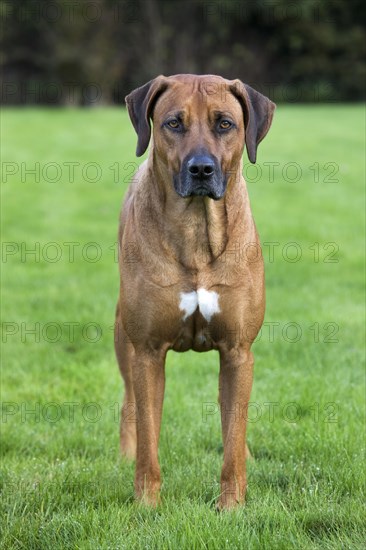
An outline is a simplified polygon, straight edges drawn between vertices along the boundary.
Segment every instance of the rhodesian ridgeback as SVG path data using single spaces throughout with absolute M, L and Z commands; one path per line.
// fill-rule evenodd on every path
M 253 357 L 251 346 L 262 325 L 265 306 L 264 271 L 259 241 L 242 172 L 242 156 L 245 145 L 250 162 L 256 162 L 257 147 L 270 128 L 275 105 L 267 98 L 239 80 L 230 81 L 218 76 L 177 75 L 168 77 L 160 76 L 130 93 L 126 98 L 129 115 L 138 137 L 137 157 L 145 153 L 151 138 L 151 119 L 153 123 L 153 136 L 148 158 L 140 167 L 126 195 L 120 219 L 119 240 L 120 292 L 116 316 L 116 353 L 125 386 L 125 393 L 121 413 L 120 441 L 122 454 L 136 459 L 135 496 L 148 504 L 156 505 L 159 501 L 161 479 L 158 458 L 158 449 L 165 381 L 165 360 L 168 349 L 180 352 L 218 350 L 220 359 L 219 394 L 224 452 L 218 508 L 229 508 L 244 501 L 246 486 L 246 419 L 253 378 Z M 133 411 L 135 422 L 131 421 Z

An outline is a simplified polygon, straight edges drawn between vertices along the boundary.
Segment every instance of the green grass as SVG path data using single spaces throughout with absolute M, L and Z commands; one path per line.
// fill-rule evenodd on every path
M 133 501 L 133 465 L 121 461 L 118 450 L 118 408 L 122 398 L 122 387 L 113 351 L 112 327 L 118 287 L 118 271 L 114 255 L 119 210 L 133 164 L 136 139 L 126 113 L 120 109 L 70 110 L 5 110 L 2 115 L 2 160 L 7 170 L 19 170 L 2 184 L 2 237 L 7 246 L 2 258 L 3 297 L 2 314 L 3 326 L 1 503 L 3 548 L 41 549 L 74 548 L 215 548 L 363 548 L 365 543 L 364 474 L 363 275 L 364 217 L 363 106 L 279 106 L 272 129 L 258 151 L 262 178 L 248 183 L 251 201 L 266 258 L 267 310 L 262 336 L 254 347 L 256 362 L 248 438 L 255 461 L 248 465 L 247 506 L 229 513 L 217 514 L 214 508 L 222 459 L 219 415 L 216 409 L 218 365 L 217 354 L 169 354 L 160 453 L 163 482 L 161 506 L 156 510 L 145 509 Z M 89 162 L 100 164 L 101 178 L 93 183 L 93 166 L 83 177 L 82 170 Z M 23 172 L 40 162 L 40 181 Z M 282 255 L 294 257 L 293 241 L 302 254 L 298 262 L 287 262 Z M 298 182 L 290 165 L 286 176 L 286 163 L 298 163 L 302 174 Z M 264 162 L 277 162 L 273 183 Z M 98 242 L 100 261 L 90 262 L 96 249 L 84 245 Z M 65 163 L 78 162 L 72 183 Z M 60 181 L 51 182 L 56 173 L 47 163 L 60 164 Z M 78 243 L 71 263 L 66 243 Z M 67 326 L 76 322 L 74 338 L 69 337 Z M 24 247 L 37 248 L 36 255 L 24 255 Z M 61 258 L 55 262 L 46 261 L 61 251 Z M 269 254 L 269 242 L 275 243 L 273 259 Z M 39 322 L 38 334 L 26 333 Z M 103 334 L 98 334 L 89 323 L 97 324 Z M 248 180 L 255 179 L 253 169 L 248 169 Z M 314 176 L 318 162 L 319 182 Z M 337 173 L 327 182 L 335 166 Z

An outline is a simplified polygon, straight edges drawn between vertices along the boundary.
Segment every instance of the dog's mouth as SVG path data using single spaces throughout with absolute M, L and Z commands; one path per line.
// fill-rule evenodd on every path
M 209 183 L 196 185 L 198 183 L 187 180 L 179 174 L 180 175 L 174 176 L 174 186 L 175 190 L 179 196 L 183 198 L 202 197 L 207 197 L 214 200 L 220 200 L 224 195 L 226 188 L 226 182 L 224 178 L 220 181 L 213 181 Z
M 214 196 L 212 192 L 205 186 L 199 186 L 195 188 L 195 189 L 191 194 L 191 196 L 208 196 L 211 198 L 215 197 Z
M 205 186 L 200 186 L 195 188 L 189 196 L 191 197 L 194 196 L 206 196 L 214 200 L 219 200 L 222 198 L 223 194 L 219 194 L 209 188 Z

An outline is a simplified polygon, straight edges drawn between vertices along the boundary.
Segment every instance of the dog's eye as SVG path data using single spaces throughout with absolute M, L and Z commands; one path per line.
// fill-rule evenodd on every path
M 172 119 L 168 121 L 167 124 L 170 128 L 175 129 L 179 128 L 180 125 L 178 120 L 176 119 Z
M 222 120 L 219 125 L 219 128 L 222 129 L 226 130 L 229 129 L 232 125 L 232 123 L 230 121 L 226 120 Z

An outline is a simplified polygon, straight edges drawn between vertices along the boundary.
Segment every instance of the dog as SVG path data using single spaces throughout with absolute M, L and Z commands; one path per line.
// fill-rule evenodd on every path
M 138 138 L 136 156 L 144 155 L 151 139 L 151 119 L 153 123 L 153 136 L 148 158 L 139 168 L 126 195 L 120 218 L 119 247 L 120 292 L 116 311 L 115 349 L 125 388 L 124 400 L 121 411 L 120 440 L 122 455 L 136 460 L 135 491 L 137 499 L 154 507 L 159 501 L 161 478 L 158 457 L 158 449 L 165 381 L 165 358 L 168 350 L 183 352 L 191 349 L 199 352 L 218 350 L 220 359 L 219 392 L 224 453 L 221 477 L 221 491 L 217 505 L 219 509 L 230 508 L 244 502 L 246 486 L 246 419 L 253 378 L 253 357 L 251 346 L 262 325 L 265 307 L 264 269 L 259 241 L 242 172 L 242 158 L 245 145 L 250 162 L 255 163 L 258 145 L 269 131 L 275 107 L 272 101 L 239 80 L 227 80 L 218 76 L 182 74 L 168 77 L 159 76 L 126 96 L 127 109 Z

